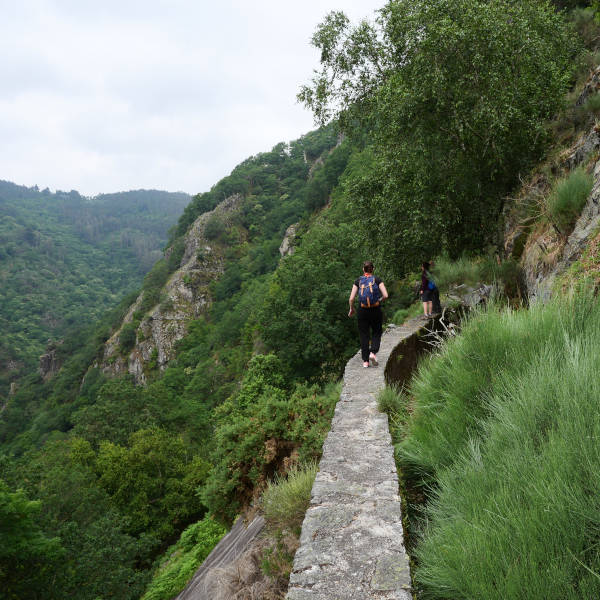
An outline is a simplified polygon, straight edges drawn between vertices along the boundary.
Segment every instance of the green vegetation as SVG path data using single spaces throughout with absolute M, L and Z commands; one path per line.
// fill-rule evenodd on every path
M 276 475 L 275 479 L 269 483 L 262 496 L 260 504 L 263 511 L 267 527 L 267 542 L 262 552 L 262 562 L 261 567 L 264 574 L 269 577 L 273 588 L 286 592 L 293 563 L 294 555 L 298 546 L 302 523 L 310 502 L 311 491 L 318 469 L 317 462 L 311 461 L 302 465 L 294 465 L 290 468 L 285 476 Z
M 52 576 L 52 572 L 62 554 L 59 538 L 50 539 L 45 536 L 36 519 L 41 509 L 41 503 L 37 501 L 29 501 L 22 490 L 10 492 L 7 485 L 0 479 L 0 531 L 2 535 L 2 545 L 0 549 L 0 584 L 3 590 L 9 590 L 8 600 L 15 600 L 33 595 L 43 594 L 46 579 Z
M 189 323 L 187 336 L 178 345 L 177 356 L 163 373 L 150 369 L 148 386 L 139 389 L 127 378 L 107 380 L 99 369 L 90 369 L 134 299 L 134 293 L 115 311 L 83 332 L 68 336 L 58 350 L 63 369 L 47 383 L 30 376 L 9 400 L 0 417 L 0 440 L 4 455 L 0 460 L 0 474 L 12 490 L 23 487 L 31 498 L 41 501 L 40 527 L 46 537 L 60 539 L 65 554 L 55 573 L 55 585 L 48 588 L 48 599 L 64 594 L 94 600 L 104 585 L 121 598 L 139 598 L 148 583 L 150 565 L 170 547 L 184 529 L 210 511 L 229 523 L 273 476 L 298 460 L 318 459 L 339 389 L 322 384 L 337 377 L 340 363 L 336 348 L 321 347 L 324 363 L 305 369 L 316 377 L 307 383 L 302 372 L 294 373 L 260 341 L 261 320 L 267 314 L 274 270 L 280 262 L 278 247 L 286 227 L 300 220 L 297 239 L 307 247 L 293 261 L 302 266 L 302 255 L 313 246 L 307 205 L 318 197 L 307 192 L 319 174 L 319 198 L 329 197 L 351 151 L 347 145 L 335 146 L 338 140 L 331 126 L 246 161 L 214 188 L 243 194 L 239 209 L 227 216 L 219 240 L 226 263 L 223 277 L 208 289 L 214 300 L 209 315 Z M 133 315 L 133 322 L 120 330 L 120 351 L 127 353 L 135 342 L 136 329 L 146 313 L 161 301 L 162 289 L 170 274 L 178 267 L 184 250 L 183 237 L 173 230 L 168 258 L 159 260 L 144 279 L 142 300 Z M 213 191 L 195 198 L 181 221 L 211 208 L 199 199 L 217 199 Z M 319 247 L 324 249 L 326 231 L 344 227 L 340 208 L 337 224 L 328 225 L 324 209 Z M 79 497 L 79 509 L 62 502 L 62 488 Z M 310 166 L 304 157 L 321 160 L 313 178 L 308 179 Z M 337 331 L 350 325 L 340 318 L 328 333 L 335 340 Z M 298 301 L 297 312 L 288 317 L 294 321 L 303 317 L 304 303 Z M 318 273 L 301 268 L 317 286 L 322 280 Z M 352 257 L 345 269 L 355 272 L 360 258 Z M 345 306 L 348 282 L 344 281 L 345 292 L 337 294 Z M 108 545 L 115 549 L 111 557 L 100 554 Z M 299 278 L 290 278 L 289 286 L 305 285 Z M 354 335 L 346 336 L 346 343 L 354 346 Z M 253 357 L 258 347 L 266 353 Z
M 175 222 L 190 198 L 186 195 L 144 190 L 86 198 L 73 191 L 69 193 L 41 191 L 0 181 L 0 331 L 0 397 L 6 396 L 10 383 L 35 370 L 49 338 L 57 339 L 82 330 L 88 323 L 93 323 L 139 285 L 144 274 L 160 256 L 169 229 Z
M 279 471 L 293 450 L 297 450 L 300 462 L 320 458 L 322 445 L 328 430 L 335 405 L 339 397 L 339 386 L 329 385 L 322 393 L 317 386 L 310 387 L 305 384 L 298 384 L 291 389 L 286 389 L 280 363 L 273 355 L 265 356 L 257 355 L 251 361 L 239 393 L 219 407 L 216 412 L 215 446 L 211 456 L 214 466 L 204 491 L 204 499 L 211 512 L 226 521 L 231 522 L 243 507 L 249 503 L 255 490 L 263 488 L 269 479 Z
M 427 483 L 431 496 L 426 508 L 426 522 L 416 549 L 418 564 L 416 578 L 424 597 L 529 598 L 595 598 L 600 591 L 599 579 L 600 559 L 594 539 L 598 521 L 596 501 L 599 479 L 597 396 L 598 343 L 600 332 L 600 307 L 592 298 L 584 297 L 555 301 L 547 306 L 536 305 L 528 311 L 501 310 L 494 307 L 468 320 L 461 336 L 448 342 L 440 354 L 425 360 L 409 390 L 411 415 L 396 429 L 397 448 L 402 470 Z M 397 412 L 404 411 L 400 401 L 392 404 Z
M 515 261 L 496 261 L 501 203 L 546 148 L 558 125 L 547 122 L 559 110 L 576 66 L 583 70 L 578 37 L 549 3 L 535 1 L 390 0 L 378 14 L 376 24 L 351 27 L 341 12 L 329 15 L 312 40 L 321 51 L 322 71 L 300 96 L 322 121 L 337 116 L 344 138 L 332 124 L 245 160 L 210 190 L 194 197 L 169 233 L 168 252 L 147 262 L 135 224 L 148 210 L 118 212 L 123 196 L 88 201 L 76 195 L 20 189 L 12 199 L 1 185 L 0 280 L 8 283 L 1 303 L 12 319 L 0 357 L 21 363 L 28 374 L 0 410 L 0 505 L 23 507 L 16 523 L 33 543 L 27 556 L 17 534 L 0 569 L 8 596 L 27 598 L 18 575 L 32 573 L 32 599 L 41 588 L 45 598 L 78 600 L 160 598 L 175 596 L 223 532 L 224 528 L 264 493 L 264 507 L 274 536 L 263 557 L 263 571 L 280 582 L 288 572 L 294 545 L 284 531 L 297 530 L 311 477 L 298 466 L 318 460 L 339 392 L 336 382 L 357 346 L 356 323 L 347 317 L 347 295 L 365 257 L 373 259 L 391 294 L 385 315 L 398 323 L 416 310 L 414 273 L 423 259 L 442 252 L 433 274 L 443 292 L 454 284 L 498 281 L 511 286 L 519 274 Z M 598 396 L 592 370 L 599 316 L 594 304 L 586 299 L 520 313 L 493 308 L 470 319 L 461 335 L 425 361 L 407 393 L 386 391 L 379 402 L 388 410 L 404 476 L 415 485 L 410 501 L 428 496 L 427 525 L 418 544 L 418 580 L 425 597 L 515 598 L 527 584 L 533 598 L 596 594 L 595 487 L 593 392 Z M 211 301 L 210 309 L 190 323 L 166 369 L 159 371 L 157 349 L 146 366 L 147 386 L 137 388 L 128 376 L 108 380 L 95 364 L 136 297 L 143 272 L 142 295 L 130 322 L 119 331 L 119 351 L 126 355 L 135 345 L 139 325 L 155 307 L 171 311 L 163 287 L 183 259 L 186 233 L 196 219 L 236 194 L 236 207 L 226 214 L 206 216 L 210 249 L 196 249 L 207 270 L 205 281 L 189 272 L 185 285 L 201 287 Z M 32 372 L 33 360 L 49 335 L 65 337 L 56 352 L 61 371 L 47 382 Z M 567 200 L 554 218 L 571 220 L 580 183 L 567 180 Z M 294 253 L 281 259 L 278 249 L 286 228 L 295 223 Z M 574 19 L 592 41 L 594 30 L 589 10 Z M 593 95 L 577 116 L 587 123 L 595 115 L 597 100 Z M 569 386 L 578 393 L 587 385 L 588 395 L 576 406 L 566 398 Z M 209 268 L 214 251 L 225 269 L 218 281 Z M 580 438 L 570 448 L 554 435 L 559 433 Z M 580 262 L 595 274 L 596 252 Z M 133 293 L 108 315 L 102 316 L 129 289 Z M 548 481 L 550 470 L 573 478 Z M 572 540 L 565 523 L 577 519 Z M 552 493 L 561 503 L 547 511 Z M 47 306 L 56 295 L 56 316 Z M 546 467 L 535 472 L 536 456 Z
M 565 290 L 574 290 L 579 293 L 587 291 L 590 289 L 597 290 L 600 286 L 600 230 L 597 230 L 589 239 L 588 244 L 579 260 L 575 261 L 557 280 L 555 284 L 555 289 L 557 293 L 561 293 Z
M 310 496 L 314 480 L 318 470 L 317 462 L 313 462 L 303 467 L 295 466 L 288 471 L 285 477 L 277 476 L 268 485 L 263 494 L 261 504 L 267 523 L 272 527 L 282 530 L 286 530 L 294 532 L 299 536 L 303 519 L 310 502 Z
M 504 197 L 518 181 L 518 175 L 541 157 L 547 140 L 545 122 L 560 106 L 567 89 L 578 42 L 551 5 L 531 0 L 515 3 L 510 0 L 480 1 L 465 0 L 415 1 L 391 0 L 381 9 L 374 25 L 364 22 L 352 28 L 343 13 L 330 13 L 311 40 L 321 54 L 321 69 L 310 86 L 303 87 L 298 98 L 313 110 L 320 123 L 338 116 L 349 133 L 369 136 L 369 158 L 349 189 L 348 199 L 370 247 L 395 274 L 403 275 L 429 254 L 433 239 L 454 258 L 466 250 L 479 250 L 496 241 L 496 224 Z
M 398 325 L 402 325 L 405 321 L 411 318 L 419 316 L 423 313 L 422 305 L 418 300 L 406 308 L 402 308 L 395 311 L 391 320 L 394 324 Z
M 167 550 L 160 562 L 155 575 L 143 596 L 141 600 L 170 600 L 182 591 L 195 572 L 226 532 L 224 527 L 208 517 L 206 517 L 200 521 L 186 528 L 177 542 Z
M 437 285 L 441 292 L 447 292 L 452 285 L 467 285 L 471 286 L 483 283 L 491 284 L 495 283 L 503 288 L 509 298 L 516 297 L 518 292 L 518 282 L 520 274 L 520 268 L 516 261 L 511 259 L 501 261 L 498 255 L 488 256 L 483 255 L 471 257 L 464 255 L 454 260 L 450 260 L 446 255 L 435 259 L 435 264 L 431 271 Z
M 572 226 L 579 215 L 593 187 L 593 176 L 588 174 L 581 166 L 573 171 L 565 178 L 560 180 L 556 183 L 552 192 L 547 200 L 547 208 L 551 219 L 563 232 L 568 233 L 569 228 Z

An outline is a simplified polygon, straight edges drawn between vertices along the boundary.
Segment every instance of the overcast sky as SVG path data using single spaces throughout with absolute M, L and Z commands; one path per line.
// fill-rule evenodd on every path
M 151 0 L 0 0 L 0 178 L 24 185 L 76 191 L 89 196 L 100 193 L 146 188 L 195 193 L 207 190 L 247 156 L 271 149 L 279 141 L 290 141 L 314 128 L 312 115 L 294 100 L 300 85 L 307 82 L 318 65 L 318 52 L 308 44 L 316 26 L 330 10 L 344 10 L 353 21 L 372 17 L 385 0 L 257 0 L 251 1 Z

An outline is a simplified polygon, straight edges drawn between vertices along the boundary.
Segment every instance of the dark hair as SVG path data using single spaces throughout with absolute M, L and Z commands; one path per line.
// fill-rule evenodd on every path
M 374 269 L 374 266 L 372 262 L 370 261 L 365 261 L 363 264 L 363 271 L 366 273 L 372 273 Z
M 423 262 L 422 264 L 422 268 L 425 270 L 429 270 L 430 266 L 430 263 L 428 262 Z

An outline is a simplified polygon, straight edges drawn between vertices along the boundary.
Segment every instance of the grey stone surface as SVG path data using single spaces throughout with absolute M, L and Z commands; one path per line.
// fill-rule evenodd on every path
M 401 508 L 398 492 L 398 481 L 387 417 L 377 410 L 377 396 L 385 384 L 384 374 L 387 361 L 396 347 L 420 331 L 427 322 L 424 318 L 418 318 L 401 327 L 393 327 L 383 336 L 378 367 L 363 368 L 359 352 L 346 365 L 342 391 L 335 410 L 330 431 L 323 445 L 323 453 L 311 496 L 311 503 L 303 523 L 299 549 L 296 553 L 286 600 L 411 600 L 411 583 L 408 558 L 404 549 Z

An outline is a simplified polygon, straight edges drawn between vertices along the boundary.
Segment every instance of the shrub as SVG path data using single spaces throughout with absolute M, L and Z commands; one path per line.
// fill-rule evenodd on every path
M 406 320 L 410 311 L 407 309 L 398 309 L 394 314 L 392 318 L 392 322 L 398 325 L 402 325 Z
M 226 228 L 224 223 L 218 216 L 214 215 L 207 220 L 205 226 L 204 233 L 205 237 L 209 240 L 215 240 L 219 239 L 224 235 Z
M 122 327 L 121 332 L 119 336 L 119 349 L 122 354 L 126 354 L 130 352 L 133 348 L 135 344 L 136 340 L 136 335 L 137 327 L 135 323 L 127 323 Z
M 300 461 L 317 460 L 320 456 L 323 442 L 330 425 L 334 407 L 339 397 L 339 386 L 327 385 L 322 392 L 317 386 L 297 385 L 292 393 L 283 388 L 283 377 L 277 372 L 281 367 L 275 357 L 257 355 L 252 360 L 238 394 L 216 409 L 218 421 L 214 436 L 215 446 L 211 457 L 214 467 L 202 492 L 204 500 L 212 513 L 225 522 L 232 522 L 241 509 L 251 501 L 254 493 L 264 487 L 269 479 L 282 470 L 285 461 L 295 449 Z
M 169 600 L 182 591 L 195 572 L 226 532 L 225 528 L 207 516 L 200 521 L 186 528 L 181 535 L 179 541 L 168 549 L 161 560 L 157 571 L 141 600 Z
M 569 176 L 558 181 L 547 200 L 547 208 L 551 219 L 556 225 L 560 229 L 564 232 L 571 227 L 579 215 L 593 187 L 593 177 L 587 173 L 581 166 L 573 171 Z
M 262 506 L 267 523 L 272 527 L 299 533 L 304 516 L 309 505 L 312 486 L 318 470 L 317 462 L 310 462 L 303 466 L 292 466 L 285 477 L 277 475 L 273 481 L 269 483 L 262 497 Z

